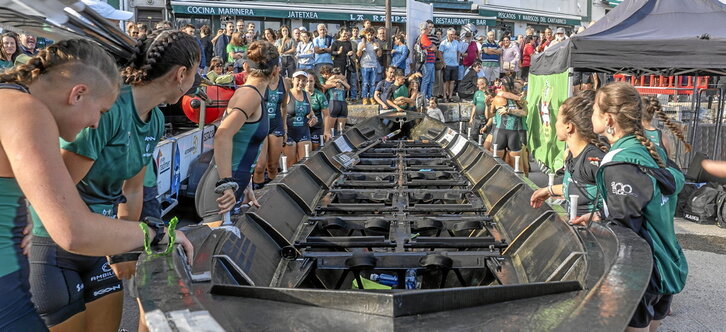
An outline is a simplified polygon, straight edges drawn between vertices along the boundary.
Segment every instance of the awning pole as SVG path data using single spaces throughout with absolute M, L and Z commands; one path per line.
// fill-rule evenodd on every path
M 391 0 L 385 0 L 385 24 L 386 36 L 388 39 L 386 50 L 387 49 L 391 50 L 392 46 L 393 37 L 391 34 L 392 26 L 391 19 L 392 21 L 391 12 Z
M 692 98 L 692 110 L 693 114 L 692 123 L 689 133 L 689 138 L 690 143 L 694 148 L 691 153 L 695 153 L 695 141 L 696 133 L 699 117 L 699 112 L 697 107 L 700 107 L 700 96 L 698 90 L 697 84 L 694 83 Z
M 722 123 L 724 110 L 724 101 L 725 93 L 724 95 L 725 90 L 721 88 L 717 88 L 719 97 L 718 109 L 717 113 L 716 122 L 716 131 L 714 143 L 713 154 L 712 159 L 721 159 L 720 156 L 721 151 L 720 147 Z

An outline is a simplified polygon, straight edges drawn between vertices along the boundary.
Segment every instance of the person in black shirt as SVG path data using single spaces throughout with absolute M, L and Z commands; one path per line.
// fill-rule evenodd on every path
M 594 212 L 602 208 L 597 200 L 596 174 L 601 161 L 605 155 L 607 148 L 593 131 L 591 119 L 592 115 L 595 92 L 590 89 L 579 93 L 575 96 L 568 98 L 560 107 L 555 126 L 557 139 L 566 142 L 568 149 L 567 157 L 565 161 L 565 176 L 561 185 L 554 185 L 536 190 L 531 197 L 531 207 L 538 208 L 548 198 L 554 196 L 563 196 L 570 205 L 570 195 L 578 195 L 577 206 L 577 215 L 579 216 Z
M 202 46 L 203 53 L 206 60 L 203 67 L 209 67 L 214 50 L 214 46 L 210 39 L 212 39 L 210 26 L 204 25 L 200 29 L 200 39 Z
M 353 47 L 350 41 L 350 33 L 347 28 L 341 28 L 339 31 L 339 38 L 332 43 L 332 49 L 331 53 L 333 57 L 333 67 L 339 69 L 342 75 L 347 76 L 347 71 L 350 60 L 354 53 L 353 51 Z

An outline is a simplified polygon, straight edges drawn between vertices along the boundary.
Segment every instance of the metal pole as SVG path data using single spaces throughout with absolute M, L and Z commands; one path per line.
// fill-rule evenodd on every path
M 719 88 L 717 89 L 719 98 L 716 122 L 716 133 L 714 143 L 713 154 L 712 158 L 716 159 L 720 159 L 721 148 L 720 144 L 721 138 L 722 120 L 723 122 L 724 104 L 725 104 L 723 99 L 725 95 L 726 90 Z
M 206 103 L 204 99 L 202 98 L 200 98 L 201 103 L 200 108 L 199 127 L 199 128 L 203 130 L 205 125 L 206 115 Z
M 693 114 L 692 123 L 689 134 L 690 138 L 690 144 L 694 144 L 695 137 L 696 131 L 696 127 L 698 123 L 698 119 L 699 115 L 698 109 L 700 106 L 699 100 L 700 98 L 696 83 L 694 86 L 692 97 L 692 110 Z
M 392 35 L 391 37 L 392 24 L 391 19 L 392 21 L 391 12 L 391 0 L 386 0 L 385 3 L 385 26 L 386 34 L 387 42 L 386 40 L 387 47 L 384 49 L 389 50 L 392 48 Z

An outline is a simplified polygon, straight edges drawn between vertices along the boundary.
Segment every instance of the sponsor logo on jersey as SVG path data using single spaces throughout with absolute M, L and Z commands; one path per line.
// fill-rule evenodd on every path
M 632 192 L 633 190 L 631 185 L 627 184 L 612 182 L 611 181 L 611 185 L 612 193 L 618 195 L 623 196 L 628 195 L 636 197 L 638 196 Z
M 101 266 L 103 272 L 107 272 L 111 271 L 110 264 L 107 262 L 105 262 L 102 266 L 102 268 Z
M 121 284 L 106 288 L 96 291 L 94 291 L 93 296 L 97 296 L 106 294 L 113 291 L 120 290 L 121 288 Z

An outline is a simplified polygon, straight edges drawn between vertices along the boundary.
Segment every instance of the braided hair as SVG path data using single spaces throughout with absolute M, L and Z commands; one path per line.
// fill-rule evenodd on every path
M 166 74 L 176 66 L 182 66 L 190 69 L 199 65 L 201 58 L 201 50 L 195 38 L 180 31 L 172 30 L 163 30 L 139 39 L 139 50 L 137 55 L 126 68 L 122 71 L 122 76 L 125 84 L 136 85 L 142 85 L 152 81 Z
M 42 50 L 25 64 L 14 67 L 0 74 L 0 83 L 13 83 L 28 86 L 40 77 L 57 68 L 69 66 L 75 77 L 89 75 L 96 80 L 105 78 L 111 88 L 118 89 L 119 83 L 118 70 L 112 57 L 102 48 L 96 44 L 84 39 L 71 39 L 58 42 Z
M 691 151 L 691 145 L 686 142 L 685 137 L 681 128 L 671 120 L 663 110 L 661 105 L 657 98 L 653 96 L 647 97 L 643 96 L 642 101 L 644 109 L 643 116 L 643 121 L 646 123 L 650 123 L 655 115 L 671 132 L 673 132 L 676 136 L 684 145 L 687 153 Z
M 589 143 L 595 146 L 604 152 L 608 152 L 608 147 L 600 140 L 598 136 L 593 130 L 593 125 L 591 119 L 593 111 L 593 105 L 595 101 L 595 92 L 591 90 L 584 90 L 564 101 L 559 110 L 558 115 L 562 119 L 563 123 L 572 123 L 575 127 L 578 133 Z
M 647 150 L 659 167 L 665 167 L 665 164 L 659 154 L 654 143 L 649 140 L 645 135 L 642 123 L 643 113 L 642 105 L 640 96 L 637 90 L 630 84 L 623 82 L 613 82 L 599 89 L 596 96 L 596 102 L 601 112 L 613 114 L 616 122 L 622 131 L 626 134 L 633 134 L 636 138 Z

